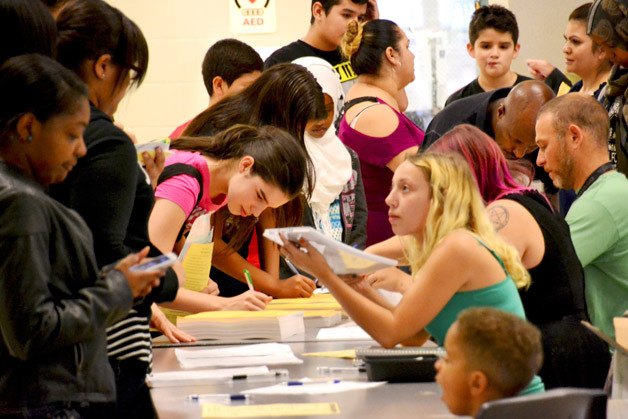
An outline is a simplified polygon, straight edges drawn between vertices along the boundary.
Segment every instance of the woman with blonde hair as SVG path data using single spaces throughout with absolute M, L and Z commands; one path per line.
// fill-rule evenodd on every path
M 354 21 L 349 24 L 342 46 L 343 53 L 350 59 L 352 67 L 358 76 L 357 81 L 348 92 L 344 115 L 339 126 L 338 135 L 344 144 L 356 152 L 360 160 L 368 211 L 367 228 L 367 245 L 379 242 L 394 235 L 387 218 L 386 195 L 394 171 L 404 160 L 406 155 L 416 153 L 424 137 L 424 132 L 402 113 L 408 104 L 404 89 L 414 78 L 414 55 L 409 49 L 409 40 L 401 28 L 391 21 L 378 19 L 362 25 Z
M 391 191 L 386 199 L 389 209 L 388 216 L 395 234 L 402 237 L 405 253 L 412 270 L 413 281 L 396 307 L 391 307 L 364 281 L 359 281 L 353 287 L 334 274 L 322 256 L 306 240 L 293 244 L 284 239 L 283 254 L 298 266 L 318 278 L 334 295 L 353 320 L 363 328 L 382 346 L 391 347 L 399 343 L 423 344 L 431 334 L 441 346 L 447 331 L 461 311 L 467 308 L 481 306 L 493 307 L 526 318 L 517 288 L 530 286 L 530 276 L 522 264 L 517 251 L 496 234 L 487 215 L 474 178 L 468 166 L 459 156 L 428 153 L 420 156 L 413 156 L 398 166 L 393 177 Z M 544 384 L 536 376 L 523 393 L 541 392 Z

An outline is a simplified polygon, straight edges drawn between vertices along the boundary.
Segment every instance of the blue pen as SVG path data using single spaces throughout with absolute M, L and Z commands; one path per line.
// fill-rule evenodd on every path
M 332 380 L 326 381 L 289 381 L 285 383 L 285 385 L 290 386 L 299 386 L 317 384 L 337 384 L 341 382 L 341 380 L 337 380 L 330 381 Z
M 296 275 L 300 275 L 300 273 L 296 267 L 292 262 L 285 258 L 284 259 L 284 260 L 286 264 L 292 272 Z M 314 278 L 314 283 L 317 284 L 318 284 L 318 278 Z
M 286 258 L 284 258 L 284 260 L 289 269 L 296 275 L 300 275 L 300 273 L 292 262 Z

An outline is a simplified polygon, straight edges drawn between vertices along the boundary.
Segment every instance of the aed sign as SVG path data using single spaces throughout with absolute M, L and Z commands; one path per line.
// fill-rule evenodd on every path
M 231 32 L 241 34 L 264 33 L 271 33 L 276 31 L 276 9 L 275 0 L 230 0 L 230 20 Z

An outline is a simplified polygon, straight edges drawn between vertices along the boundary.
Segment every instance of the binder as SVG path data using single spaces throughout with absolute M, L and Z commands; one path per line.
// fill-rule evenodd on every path
M 356 358 L 364 360 L 367 376 L 370 381 L 387 381 L 392 383 L 399 382 L 430 382 L 434 381 L 436 373 L 435 368 L 435 363 L 439 357 L 445 354 L 443 347 L 404 347 L 388 349 L 377 347 L 362 347 L 356 349 Z

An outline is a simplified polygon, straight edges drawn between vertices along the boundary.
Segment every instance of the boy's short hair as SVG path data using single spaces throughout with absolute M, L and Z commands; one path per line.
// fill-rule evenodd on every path
M 327 15 L 328 15 L 331 8 L 334 6 L 338 5 L 342 0 L 312 0 L 311 5 L 312 7 L 316 2 L 320 3 L 323 7 L 326 16 Z M 367 4 L 369 0 L 350 0 L 352 3 L 360 5 Z M 313 24 L 315 20 L 313 14 L 311 17 L 310 24 Z
M 518 42 L 519 30 L 515 15 L 511 11 L 504 7 L 499 5 L 490 5 L 480 7 L 474 11 L 469 26 L 469 39 L 471 44 L 474 44 L 482 30 L 489 29 L 493 29 L 499 32 L 505 33 L 509 33 L 512 37 L 515 46 Z
M 249 45 L 241 41 L 229 38 L 218 41 L 211 46 L 206 53 L 202 65 L 202 72 L 203 80 L 209 96 L 213 96 L 213 79 L 218 76 L 222 78 L 228 85 L 232 85 L 233 81 L 245 74 L 256 71 L 263 72 L 263 61 L 258 53 Z
M 505 397 L 514 396 L 527 386 L 542 365 L 543 355 L 540 330 L 524 319 L 510 313 L 495 309 L 483 307 L 465 310 L 458 316 L 457 323 L 458 338 L 470 369 L 482 371 L 487 377 L 490 385 Z

